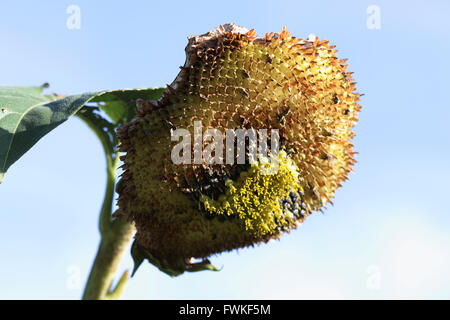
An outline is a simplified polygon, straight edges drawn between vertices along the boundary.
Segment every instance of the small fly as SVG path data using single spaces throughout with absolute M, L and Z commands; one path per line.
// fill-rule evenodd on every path
M 284 126 L 285 124 L 285 118 L 290 112 L 290 108 L 288 107 L 284 112 L 280 113 L 279 117 L 278 115 L 278 120 L 281 125 Z

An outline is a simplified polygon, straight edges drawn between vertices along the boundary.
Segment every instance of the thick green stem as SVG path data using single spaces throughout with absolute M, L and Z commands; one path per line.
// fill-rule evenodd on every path
M 107 181 L 104 199 L 100 214 L 99 223 L 99 227 L 101 239 L 97 254 L 87 281 L 84 293 L 82 299 L 89 300 L 118 299 L 122 292 L 128 279 L 128 272 L 125 272 L 120 279 L 115 289 L 112 289 L 112 285 L 113 279 L 121 259 L 134 233 L 134 226 L 129 222 L 113 218 L 112 214 L 116 177 L 116 173 L 119 155 L 113 149 L 101 127 L 97 126 L 91 119 L 79 112 L 77 116 L 85 122 L 99 138 L 105 153 L 107 168 Z
M 127 222 L 119 220 L 113 221 L 114 237 L 103 236 L 100 243 L 96 257 L 89 276 L 83 296 L 83 300 L 92 300 L 115 299 L 119 298 L 127 280 L 128 276 L 127 272 L 123 275 L 115 289 L 111 289 L 111 285 L 118 266 L 121 260 L 122 256 L 128 245 L 133 235 L 134 231 L 133 225 Z

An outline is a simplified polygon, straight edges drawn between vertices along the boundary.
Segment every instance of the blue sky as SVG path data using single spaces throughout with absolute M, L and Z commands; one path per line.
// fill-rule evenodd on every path
M 19 1 L 0 3 L 0 85 L 29 86 L 50 82 L 50 92 L 69 94 L 108 89 L 162 86 L 172 81 L 183 63 L 187 36 L 206 32 L 220 24 L 231 22 L 256 30 L 261 37 L 265 32 L 280 31 L 284 24 L 295 36 L 304 38 L 313 33 L 337 45 L 339 58 L 349 58 L 349 69 L 358 83 L 358 91 L 365 94 L 355 139 L 358 162 L 351 177 L 337 193 L 334 203 L 324 214 L 314 214 L 298 229 L 269 244 L 212 257 L 213 264 L 224 267 L 222 271 L 187 274 L 173 280 L 150 265 L 144 265 L 129 283 L 124 295 L 124 299 L 271 298 L 275 299 L 348 298 L 450 298 L 450 210 L 447 203 L 450 177 L 450 114 L 448 89 L 450 36 L 450 3 L 446 1 L 230 1 L 223 2 L 201 1 L 59 1 Z M 97 222 L 105 182 L 105 166 L 100 145 L 84 124 L 74 117 L 48 135 L 10 169 L 0 189 L 0 298 L 38 298 L 79 299 L 99 241 Z M 73 4 L 81 9 L 81 29 L 72 31 L 67 28 L 67 7 Z M 366 8 L 375 4 L 381 9 L 381 29 L 368 29 Z M 124 270 L 133 266 L 128 254 L 119 268 Z

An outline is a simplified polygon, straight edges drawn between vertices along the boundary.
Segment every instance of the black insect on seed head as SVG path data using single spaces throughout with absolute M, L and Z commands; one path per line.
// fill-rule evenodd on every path
M 242 71 L 244 78 L 249 78 L 250 76 L 246 70 L 242 70 Z
M 242 116 L 240 116 L 239 121 L 241 125 L 245 126 L 248 122 L 249 121 Z
M 272 64 L 273 62 L 273 58 L 271 56 L 267 55 L 267 63 Z
M 250 95 L 249 94 L 246 89 L 242 88 L 240 88 L 240 92 L 248 98 L 249 98 Z
M 284 126 L 285 124 L 285 117 L 289 114 L 290 110 L 289 106 L 285 111 L 281 112 L 278 116 L 278 120 L 280 124 Z
M 170 121 L 169 120 L 165 120 L 165 122 L 169 127 L 171 130 L 176 130 L 176 126 Z
M 344 111 L 344 115 L 348 115 L 350 112 L 350 110 L 349 109 L 345 109 Z
M 290 156 L 294 154 L 298 154 L 298 149 L 295 147 L 290 148 L 290 147 L 286 149 L 287 155 Z
M 340 101 L 337 95 L 338 94 L 334 94 L 333 98 L 333 102 L 334 104 L 338 104 Z
M 335 133 L 330 131 L 326 131 L 324 134 L 325 137 L 330 137 L 334 136 Z

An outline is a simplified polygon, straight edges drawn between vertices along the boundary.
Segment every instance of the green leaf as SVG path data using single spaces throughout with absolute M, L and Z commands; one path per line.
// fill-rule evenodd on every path
M 148 88 L 146 89 L 125 89 L 108 91 L 91 100 L 94 102 L 99 102 L 99 106 L 110 118 L 116 125 L 132 119 L 135 115 L 136 99 L 151 100 L 156 100 L 160 98 L 165 88 Z
M 172 277 L 176 277 L 186 272 L 196 272 L 208 270 L 211 271 L 219 271 L 221 270 L 212 265 L 208 259 L 204 259 L 199 262 L 193 262 L 186 260 L 182 258 L 178 258 L 174 260 L 169 260 L 153 255 L 141 246 L 137 244 L 135 239 L 132 245 L 131 250 L 131 255 L 133 259 L 134 263 L 134 267 L 131 276 L 133 277 L 136 272 L 145 260 L 152 264 L 156 267 L 161 271 Z
M 77 112 L 88 102 L 100 102 L 99 107 L 117 124 L 128 121 L 134 116 L 135 100 L 139 98 L 146 99 L 158 99 L 162 93 L 163 88 L 147 89 L 134 89 L 114 90 L 82 94 L 63 97 L 54 94 L 42 96 L 43 89 L 49 86 L 45 84 L 40 87 L 0 87 L 0 182 L 2 181 L 7 170 L 14 163 L 44 136 Z
M 69 118 L 72 114 L 76 113 L 88 100 L 97 95 L 95 93 L 89 93 L 71 96 L 62 99 L 51 101 L 48 97 L 42 96 L 42 87 L 36 88 L 28 88 L 0 87 L 0 182 L 2 181 L 5 173 L 10 166 L 15 162 L 38 141 L 45 135 Z
M 212 265 L 208 259 L 205 259 L 200 262 L 194 263 L 189 264 L 187 268 L 186 269 L 187 272 L 195 272 L 207 270 L 214 271 L 218 271 L 222 270 L 217 268 L 213 265 Z
M 131 255 L 134 262 L 134 266 L 131 275 L 132 278 L 136 272 L 141 265 L 147 257 L 147 253 L 134 241 L 131 248 Z

